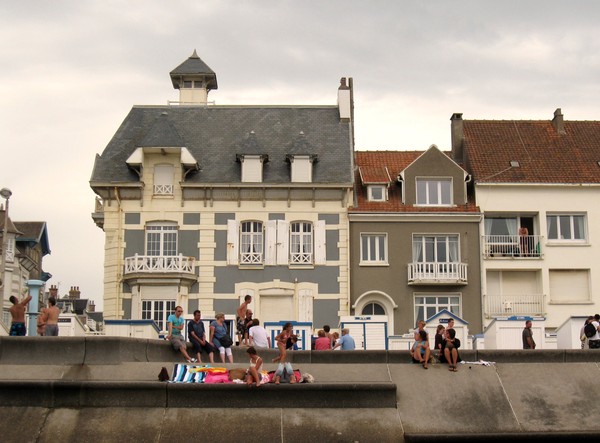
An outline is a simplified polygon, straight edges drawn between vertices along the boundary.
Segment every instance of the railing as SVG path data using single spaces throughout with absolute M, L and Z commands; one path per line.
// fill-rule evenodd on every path
M 484 308 L 486 317 L 491 318 L 497 316 L 511 316 L 515 315 L 544 316 L 544 294 L 509 295 L 504 294 L 500 295 L 490 295 L 486 294 L 484 297 Z
M 482 243 L 483 245 L 483 254 L 484 258 L 499 257 L 530 258 L 541 258 L 541 253 L 542 235 L 484 235 Z
M 188 273 L 193 273 L 194 271 L 195 258 L 193 257 L 184 256 L 180 254 L 177 256 L 144 256 L 136 254 L 134 257 L 125 257 L 125 274 L 142 272 L 147 273 L 163 273 L 167 272 Z
M 309 253 L 299 252 L 301 253 L 291 253 L 291 263 L 294 264 L 312 264 L 312 255 L 313 254 Z
M 262 253 L 256 252 L 242 252 L 240 256 L 240 264 L 262 264 Z
M 154 187 L 154 195 L 172 195 L 173 193 L 173 185 L 171 184 L 155 184 Z
M 415 283 L 420 282 L 425 283 L 467 283 L 467 264 L 455 262 L 420 262 L 418 263 L 408 263 L 408 283 Z

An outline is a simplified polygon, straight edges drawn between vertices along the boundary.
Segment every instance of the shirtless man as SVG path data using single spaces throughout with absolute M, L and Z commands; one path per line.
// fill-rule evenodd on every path
M 25 313 L 26 307 L 32 298 L 30 294 L 27 297 L 20 302 L 18 300 L 16 296 L 11 296 L 9 300 L 14 304 L 10 309 L 10 312 L 12 317 L 12 321 L 9 336 L 26 336 Z
M 60 310 L 56 306 L 56 299 L 53 297 L 49 297 L 48 300 L 49 307 L 44 312 L 42 321 L 45 326 L 45 336 L 58 336 L 58 318 L 60 314 Z
M 238 346 L 242 345 L 242 339 L 244 338 L 245 330 L 245 324 L 246 312 L 250 303 L 251 303 L 252 299 L 251 295 L 246 295 L 243 302 L 239 306 L 236 313 L 237 314 L 236 323 L 237 334 L 238 340 Z

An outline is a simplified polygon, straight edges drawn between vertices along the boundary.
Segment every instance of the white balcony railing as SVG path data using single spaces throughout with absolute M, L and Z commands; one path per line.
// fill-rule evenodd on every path
M 414 283 L 420 282 L 425 283 L 467 283 L 467 264 L 455 262 L 421 262 L 417 263 L 408 263 L 408 283 Z
M 137 255 L 125 258 L 125 274 L 142 272 L 143 273 L 194 273 L 194 268 L 195 258 L 193 257 L 184 256 L 180 254 L 176 256 L 155 256 Z
M 486 294 L 484 297 L 484 308 L 486 317 L 489 318 L 501 316 L 527 315 L 528 316 L 544 316 L 544 294 L 509 295 L 511 294 L 493 295 Z
M 154 187 L 154 195 L 173 195 L 173 185 L 171 184 L 155 184 Z
M 528 258 L 541 258 L 541 250 L 542 236 L 538 235 L 484 235 L 482 243 L 483 245 L 483 254 L 484 258 L 499 257 Z

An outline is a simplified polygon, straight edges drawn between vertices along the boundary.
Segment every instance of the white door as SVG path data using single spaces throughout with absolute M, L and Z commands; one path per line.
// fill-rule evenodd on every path
M 263 324 L 267 322 L 290 321 L 295 320 L 295 313 L 292 296 L 279 295 L 271 295 L 267 296 L 261 296 L 260 301 L 260 317 L 258 317 Z

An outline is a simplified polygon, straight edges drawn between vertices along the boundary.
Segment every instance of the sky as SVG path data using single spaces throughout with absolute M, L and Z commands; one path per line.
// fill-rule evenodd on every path
M 168 74 L 195 51 L 216 72 L 219 88 L 208 96 L 218 104 L 335 104 L 340 77 L 354 78 L 356 150 L 426 150 L 432 143 L 445 150 L 450 148 L 450 116 L 459 111 L 465 119 L 497 119 L 551 120 L 555 108 L 561 108 L 566 120 L 600 120 L 600 1 L 569 2 L 548 0 L 510 1 L 448 1 L 314 0 L 194 1 L 33 0 L 0 3 L 0 164 L 0 187 L 11 188 L 10 215 L 14 221 L 46 221 L 51 251 L 44 259 L 44 269 L 54 277 L 47 283 L 57 285 L 62 296 L 74 285 L 102 311 L 104 233 L 91 219 L 95 195 L 88 184 L 96 155 L 104 149 L 133 105 L 163 105 L 178 98 Z

